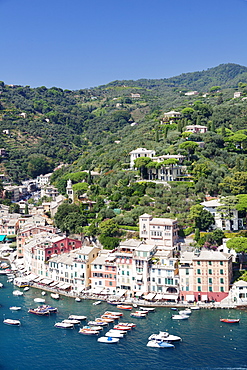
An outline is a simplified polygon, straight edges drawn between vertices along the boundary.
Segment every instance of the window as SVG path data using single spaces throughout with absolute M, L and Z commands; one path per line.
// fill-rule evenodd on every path
M 220 278 L 220 283 L 223 284 L 224 284 L 224 279 L 222 278 Z
M 201 287 L 199 285 L 197 290 L 199 291 L 197 292 L 201 292 Z
M 109 285 L 110 286 L 112 286 L 112 282 L 110 280 Z
M 212 278 L 209 278 L 209 284 L 212 284 Z
M 212 269 L 209 269 L 208 271 L 209 275 L 212 275 Z
M 221 287 L 220 290 L 222 292 L 224 292 L 224 287 Z
M 201 278 L 198 278 L 197 281 L 200 285 L 201 282 Z
M 212 261 L 208 261 L 208 264 L 211 265 L 212 265 Z
M 197 269 L 197 274 L 201 274 L 201 273 L 200 269 Z
M 222 269 L 220 269 L 220 274 L 223 275 L 224 274 L 224 270 Z
M 186 275 L 189 275 L 189 270 L 190 269 L 186 268 Z
M 209 288 L 209 292 L 212 292 L 213 291 L 211 285 Z
M 220 265 L 223 266 L 223 261 L 220 261 Z
M 197 265 L 200 265 L 200 261 L 197 261 Z

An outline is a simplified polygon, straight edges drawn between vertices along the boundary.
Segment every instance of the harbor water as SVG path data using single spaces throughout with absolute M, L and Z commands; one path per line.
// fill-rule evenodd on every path
M 27 309 L 39 306 L 34 302 L 34 298 L 42 297 L 40 290 L 32 288 L 21 296 L 14 296 L 12 291 L 17 289 L 4 276 L 0 276 L 0 282 L 5 285 L 0 291 L 0 354 L 0 370 L 8 370 L 83 369 L 120 370 L 118 369 L 139 370 L 148 369 L 152 370 L 165 369 L 171 370 L 180 369 L 226 370 L 231 369 L 247 369 L 247 311 L 242 310 L 222 309 L 208 310 L 204 309 L 192 311 L 191 317 L 187 320 L 172 320 L 171 316 L 175 313 L 170 308 L 158 307 L 155 312 L 150 312 L 145 319 L 138 319 L 130 317 L 130 312 L 123 312 L 122 322 L 134 322 L 137 326 L 116 344 L 106 344 L 97 342 L 97 336 L 85 336 L 78 333 L 79 327 L 72 329 L 60 329 L 54 327 L 55 322 L 67 319 L 70 314 L 87 316 L 90 321 L 107 311 L 121 311 L 103 301 L 100 305 L 93 305 L 93 300 L 84 300 L 77 302 L 71 298 L 61 296 L 60 300 L 56 301 L 51 298 L 49 292 L 45 297 L 46 303 L 58 308 L 59 312 L 46 317 L 29 314 Z M 160 331 L 167 331 L 172 334 L 182 336 L 182 341 L 175 344 L 175 348 L 151 348 L 146 346 L 150 335 Z M 21 320 L 21 326 L 17 327 L 4 325 L 2 321 L 6 318 L 17 319 Z M 240 324 L 228 324 L 220 322 L 220 318 L 233 318 L 240 319 Z M 21 311 L 10 311 L 9 306 L 21 306 Z M 99 335 L 101 336 L 113 326 L 111 324 Z M 87 325 L 85 320 L 81 325 Z

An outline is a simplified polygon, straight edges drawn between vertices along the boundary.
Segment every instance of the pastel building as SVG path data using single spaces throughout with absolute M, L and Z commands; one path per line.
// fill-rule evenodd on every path
M 148 150 L 145 148 L 137 148 L 137 149 L 130 152 L 130 168 L 133 169 L 134 167 L 134 161 L 138 158 L 142 157 L 146 157 L 151 158 L 155 156 L 155 151 L 153 150 Z
M 187 255 L 187 266 L 180 267 L 179 271 L 180 273 L 180 285 L 181 289 L 180 296 L 181 300 L 190 301 L 206 301 L 211 300 L 219 302 L 224 299 L 228 295 L 230 284 L 232 277 L 232 256 L 233 255 L 216 251 L 206 250 L 202 250 L 198 252 L 194 252 L 191 256 Z M 184 265 L 186 260 L 183 258 L 180 263 Z M 187 284 L 182 280 L 188 276 Z M 189 261 L 189 256 L 192 259 Z M 189 288 L 184 290 L 187 286 Z
M 108 250 L 101 250 L 101 252 L 91 264 L 91 292 L 97 294 L 115 294 L 117 290 L 117 283 L 116 285 L 117 277 L 117 269 L 115 261 L 115 257 L 110 254 Z
M 142 240 L 151 241 L 157 245 L 162 246 L 169 248 L 173 248 L 178 242 L 179 237 L 178 236 L 178 232 L 179 230 L 177 220 L 165 218 L 155 218 L 151 215 L 147 214 L 144 214 L 139 217 L 139 236 Z

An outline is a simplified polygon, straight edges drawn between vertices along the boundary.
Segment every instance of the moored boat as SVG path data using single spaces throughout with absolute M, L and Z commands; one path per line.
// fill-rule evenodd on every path
M 115 311 L 105 311 L 104 315 L 108 315 L 119 316 L 119 317 L 123 316 L 123 313 Z
M 23 294 L 24 293 L 18 290 L 14 290 L 13 293 L 13 295 L 18 296 L 22 296 Z
M 19 306 L 12 306 L 8 308 L 12 311 L 16 311 L 21 310 L 21 307 Z
M 115 330 L 120 330 L 121 332 L 121 330 L 125 331 L 129 331 L 133 328 L 129 326 L 127 326 L 116 325 L 112 328 Z
M 185 320 L 189 318 L 189 316 L 187 315 L 182 315 L 178 314 L 176 315 L 172 315 L 172 319 L 175 320 Z
M 119 309 L 128 310 L 132 310 L 132 306 L 128 305 L 124 305 L 121 304 L 117 305 L 118 310 Z
M 20 320 L 8 319 L 4 319 L 3 322 L 5 324 L 15 326 L 20 326 L 21 324 Z
M 87 335 L 98 335 L 99 333 L 99 331 L 94 329 L 81 328 L 79 331 L 80 334 Z
M 132 312 L 134 313 L 130 313 L 130 317 L 131 316 L 135 318 L 146 318 L 146 313 L 136 312 Z
M 51 295 L 51 298 L 58 300 L 60 297 L 61 296 L 57 293 L 51 293 L 50 297 Z
M 40 316 L 42 316 L 49 315 L 49 311 L 45 309 L 41 310 L 43 309 L 37 308 L 30 308 L 28 311 L 28 313 L 34 314 Z
M 94 305 L 98 305 L 101 304 L 101 301 L 96 301 L 92 304 Z
M 75 325 L 79 325 L 81 323 L 80 320 L 70 319 L 66 319 L 61 322 L 66 323 L 67 323 Z
M 86 320 L 87 318 L 87 316 L 77 315 L 71 315 L 67 318 L 69 319 L 73 319 L 83 321 L 81 320 Z
M 70 323 L 58 322 L 53 325 L 57 328 L 69 329 L 73 329 L 74 327 L 74 325 Z
M 78 297 L 76 297 L 75 300 L 77 302 L 81 302 L 81 299 Z
M 149 336 L 148 340 L 157 340 L 170 341 L 168 342 L 173 341 L 180 341 L 182 340 L 181 337 L 173 335 L 172 335 L 167 332 L 160 331 L 159 334 L 153 334 Z
M 125 326 L 133 328 L 137 327 L 135 326 L 137 325 L 133 323 L 129 323 L 125 322 L 127 323 L 121 322 L 119 322 L 118 325 L 121 326 Z
M 239 323 L 240 321 L 240 319 L 231 319 L 227 318 L 229 319 L 220 319 L 221 322 L 228 323 Z
M 106 343 L 108 344 L 117 343 L 119 342 L 119 338 L 107 337 L 99 337 L 97 341 L 101 343 Z
M 161 348 L 174 348 L 174 345 L 170 343 L 163 341 L 154 340 L 150 340 L 147 344 L 148 347 Z
M 155 307 L 141 307 L 143 306 L 139 307 L 139 309 L 143 311 L 154 312 L 155 311 Z
M 34 302 L 39 303 L 45 303 L 45 299 L 41 298 L 34 298 Z
M 105 336 L 108 337 L 119 338 L 123 338 L 124 336 L 124 334 L 115 330 L 112 330 L 107 332 L 106 331 Z
M 88 324 L 90 326 L 107 326 L 108 324 L 107 322 L 103 321 L 89 321 Z

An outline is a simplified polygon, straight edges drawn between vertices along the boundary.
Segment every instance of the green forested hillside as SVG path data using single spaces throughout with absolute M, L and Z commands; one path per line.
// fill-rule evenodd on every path
M 233 99 L 233 93 L 237 90 L 242 92 L 242 97 L 246 96 L 247 68 L 233 64 L 226 64 L 200 72 L 188 73 L 170 79 L 127 81 L 117 81 L 91 89 L 84 89 L 77 91 L 63 90 L 58 87 L 47 88 L 45 87 L 31 88 L 27 86 L 10 86 L 0 83 L 0 133 L 1 147 L 6 149 L 8 156 L 2 158 L 1 168 L 17 183 L 28 177 L 50 171 L 58 162 L 75 163 L 82 168 L 97 168 L 100 172 L 123 167 L 123 163 L 129 162 L 128 152 L 139 146 L 153 148 L 160 154 L 177 151 L 180 142 L 184 140 L 181 135 L 181 126 L 170 125 L 167 133 L 164 125 L 159 125 L 164 113 L 172 108 L 183 112 L 182 127 L 189 123 L 212 125 L 213 133 L 218 128 L 224 127 L 233 131 L 242 130 L 246 128 L 247 102 L 240 99 Z M 215 153 L 208 149 L 207 156 L 217 156 L 217 141 L 214 137 Z M 198 95 L 190 97 L 183 95 L 189 90 L 198 90 Z M 140 97 L 131 97 L 133 93 L 140 94 Z M 232 160 L 230 155 L 228 161 Z

